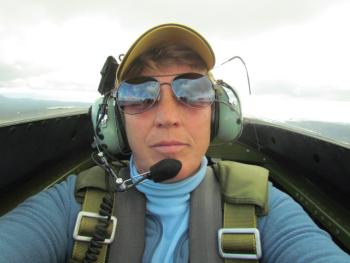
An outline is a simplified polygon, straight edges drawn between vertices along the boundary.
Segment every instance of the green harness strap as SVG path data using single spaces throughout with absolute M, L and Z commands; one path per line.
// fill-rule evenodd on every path
M 243 262 L 253 263 L 257 262 L 261 254 L 260 241 L 259 233 L 257 229 L 257 216 L 261 216 L 267 214 L 268 208 L 268 170 L 258 166 L 250 165 L 229 161 L 219 161 L 213 165 L 214 172 L 218 178 L 224 202 L 223 228 L 218 231 L 219 252 L 226 262 L 240 263 Z M 76 196 L 78 201 L 83 201 L 81 214 L 87 211 L 98 214 L 102 198 L 106 195 L 107 188 L 104 171 L 98 167 L 94 167 L 79 174 L 76 187 Z M 98 221 L 90 216 L 82 216 L 81 221 L 77 220 L 76 226 L 79 236 L 91 236 Z M 89 242 L 77 240 L 74 246 L 71 263 L 82 262 L 86 252 Z M 100 263 L 104 263 L 106 259 L 108 244 L 103 244 L 96 262 Z M 113 233 L 111 224 L 110 224 L 109 231 Z
M 100 209 L 103 198 L 107 198 L 109 194 L 108 189 L 107 181 L 109 178 L 103 169 L 97 166 L 91 168 L 80 173 L 78 177 L 75 189 L 75 195 L 78 202 L 82 203 L 82 208 L 78 216 L 74 232 L 74 238 L 75 240 L 72 253 L 72 257 L 68 263 L 75 263 L 82 262 L 85 257 L 87 251 L 90 244 L 89 241 L 96 230 L 96 226 L 101 223 Z M 101 242 L 99 246 L 99 252 L 95 255 L 97 258 L 96 263 L 102 263 L 106 262 L 106 256 L 109 243 L 108 238 L 103 242 Z M 112 220 L 107 229 L 111 241 L 113 241 L 116 224 L 116 218 L 112 216 Z M 114 209 L 114 205 L 113 203 L 112 215 Z M 113 193 L 113 201 L 115 197 Z
M 223 228 L 218 231 L 219 253 L 225 258 L 225 262 L 232 262 L 236 263 L 247 262 L 257 262 L 261 255 L 261 249 L 259 233 L 257 226 L 257 216 L 267 215 L 268 209 L 268 170 L 258 166 L 229 161 L 221 161 L 213 165 L 214 171 L 219 179 L 224 202 L 224 211 Z

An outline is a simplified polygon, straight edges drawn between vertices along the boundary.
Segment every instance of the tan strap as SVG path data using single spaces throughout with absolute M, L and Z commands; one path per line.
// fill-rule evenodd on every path
M 221 238 L 221 248 L 224 253 L 237 258 L 231 259 L 226 258 L 224 262 L 231 263 L 241 263 L 246 262 L 257 263 L 258 259 L 249 259 L 249 257 L 260 257 L 261 253 L 260 240 L 257 228 L 257 218 L 255 214 L 255 205 L 250 205 L 232 204 L 225 202 L 224 205 L 224 217 L 223 232 Z
M 224 213 L 223 228 L 218 231 L 219 252 L 222 257 L 225 258 L 225 262 L 244 263 L 256 263 L 261 256 L 260 232 L 257 228 L 257 216 L 265 215 L 268 210 L 268 170 L 259 166 L 251 165 L 230 161 L 219 161 L 213 165 L 214 170 L 219 179 L 221 187 L 221 191 L 224 201 Z
M 102 199 L 108 195 L 106 192 L 95 188 L 87 188 L 86 191 L 84 201 L 82 205 L 82 212 L 89 212 L 98 215 L 102 201 Z M 81 218 L 80 225 L 77 221 L 78 232 L 77 230 L 78 236 L 91 237 L 95 231 L 96 225 L 99 224 L 99 219 L 88 216 L 82 216 Z M 78 262 L 82 262 L 85 257 L 87 251 L 90 243 L 91 242 L 75 240 L 72 255 L 72 259 Z M 108 244 L 106 243 L 101 243 L 101 247 L 97 256 L 96 263 L 104 263 L 106 259 Z M 114 224 L 110 223 L 108 229 L 109 236 L 113 235 L 112 234 L 113 225 Z

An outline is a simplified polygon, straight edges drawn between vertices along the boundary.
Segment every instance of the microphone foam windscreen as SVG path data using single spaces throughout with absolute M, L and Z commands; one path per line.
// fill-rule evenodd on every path
M 168 179 L 175 177 L 181 169 L 182 165 L 181 162 L 175 159 L 164 159 L 154 165 L 150 168 L 150 176 L 149 178 L 153 180 L 155 182 L 161 182 Z

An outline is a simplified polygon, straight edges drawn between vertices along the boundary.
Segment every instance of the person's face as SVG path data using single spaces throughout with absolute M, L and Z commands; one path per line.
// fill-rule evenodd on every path
M 160 101 L 152 108 L 142 113 L 133 115 L 124 114 L 125 118 L 125 125 L 129 144 L 132 151 L 137 169 L 141 172 L 148 171 L 151 166 L 163 159 L 168 158 L 172 158 L 181 161 L 182 168 L 174 180 L 180 180 L 192 175 L 198 170 L 202 158 L 207 150 L 210 140 L 211 105 L 201 108 L 191 108 L 177 101 L 173 93 L 171 87 L 167 84 L 161 85 L 160 96 Z M 204 71 L 196 70 L 186 65 L 171 65 L 173 66 L 164 67 L 157 70 L 148 69 L 141 73 L 142 76 L 160 76 L 155 78 L 161 83 L 170 83 L 176 76 L 164 76 L 188 73 L 197 73 L 204 74 Z

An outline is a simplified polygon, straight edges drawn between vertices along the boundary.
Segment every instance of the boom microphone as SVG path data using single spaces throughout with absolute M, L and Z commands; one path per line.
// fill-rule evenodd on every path
M 164 159 L 154 165 L 150 168 L 150 172 L 149 179 L 151 179 L 155 182 L 161 182 L 168 179 L 175 177 L 178 173 L 181 170 L 182 166 L 181 162 L 175 159 Z
M 175 159 L 164 159 L 150 167 L 150 171 L 141 174 L 139 175 L 144 177 L 143 178 L 133 183 L 132 183 L 131 179 L 122 182 L 119 186 L 117 191 L 126 191 L 140 183 L 146 179 L 150 179 L 158 183 L 174 177 L 178 174 L 182 167 L 182 165 L 180 161 Z

